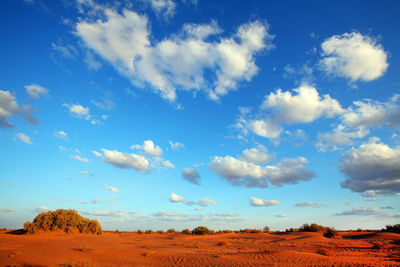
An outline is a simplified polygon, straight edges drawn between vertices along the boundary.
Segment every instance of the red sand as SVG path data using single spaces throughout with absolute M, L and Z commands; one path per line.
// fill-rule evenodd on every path
M 109 232 L 99 235 L 53 233 L 30 235 L 16 235 L 8 234 L 4 231 L 0 231 L 0 266 L 7 266 L 400 266 L 400 235 L 390 233 L 342 232 L 340 238 L 328 239 L 317 233 L 253 234 L 249 233 L 196 236 L 180 234 L 156 234 L 117 233 Z M 378 242 L 384 247 L 380 249 L 372 247 L 374 242 Z

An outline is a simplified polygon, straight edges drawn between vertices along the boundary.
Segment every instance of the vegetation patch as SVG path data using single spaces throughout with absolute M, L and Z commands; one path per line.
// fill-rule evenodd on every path
M 96 220 L 92 220 L 85 218 L 81 216 L 74 210 L 69 210 L 59 209 L 55 211 L 50 211 L 41 213 L 34 218 L 33 222 L 28 221 L 24 223 L 24 229 L 27 233 L 34 234 L 41 230 L 46 232 L 49 231 L 54 231 L 61 230 L 67 233 L 73 233 L 77 231 L 80 233 L 102 234 L 102 229 L 100 223 Z

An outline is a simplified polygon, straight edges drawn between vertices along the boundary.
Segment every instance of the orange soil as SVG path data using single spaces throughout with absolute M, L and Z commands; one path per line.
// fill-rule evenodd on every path
M 121 233 L 107 232 L 102 235 L 52 233 L 29 235 L 16 235 L 8 234 L 4 231 L 0 231 L 0 266 L 7 266 L 400 266 L 400 235 L 391 233 L 370 233 L 342 232 L 340 238 L 328 239 L 317 233 L 253 234 L 249 233 L 196 236 L 180 234 L 151 234 Z M 382 249 L 373 248 L 373 242 L 379 242 L 384 245 Z

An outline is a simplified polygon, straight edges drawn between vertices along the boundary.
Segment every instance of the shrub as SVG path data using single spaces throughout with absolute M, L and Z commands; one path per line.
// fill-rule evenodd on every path
M 400 224 L 394 224 L 396 225 L 391 226 L 393 225 L 386 225 L 386 229 L 384 229 L 384 231 L 389 232 L 396 233 L 400 233 Z
M 181 231 L 183 232 L 181 233 L 186 234 L 191 234 L 192 232 L 188 229 L 187 228 Z
M 265 233 L 269 233 L 270 232 L 270 228 L 267 226 L 266 225 L 263 229 L 263 230 Z
M 155 233 L 161 234 L 165 233 L 161 230 L 159 230 Z
M 210 234 L 213 232 L 211 231 L 206 227 L 204 226 L 199 226 L 197 227 L 192 230 L 192 234 L 197 235 L 201 235 Z
M 311 223 L 313 224 L 302 224 L 304 225 L 299 228 L 300 233 L 301 232 L 324 232 L 325 228 L 324 226 L 319 225 L 315 223 Z
M 155 233 L 151 230 L 146 230 L 145 233 L 148 234 L 152 234 Z
M 174 229 L 169 229 L 168 228 L 167 233 L 176 233 L 176 230 Z
M 41 213 L 34 218 L 33 222 L 26 222 L 24 225 L 24 229 L 29 233 L 35 233 L 40 230 L 45 231 L 52 231 L 61 230 L 67 233 L 72 233 L 77 230 L 81 233 L 86 233 L 101 234 L 102 230 L 100 224 L 97 220 L 92 220 L 85 218 L 81 216 L 74 210 L 69 210 L 59 209 L 55 211 L 50 211 Z
M 325 227 L 324 233 L 324 237 L 331 238 L 332 238 L 338 235 L 337 231 L 333 228 L 327 227 Z
M 135 232 L 138 234 L 142 234 L 143 233 L 141 229 L 140 231 L 139 229 Z

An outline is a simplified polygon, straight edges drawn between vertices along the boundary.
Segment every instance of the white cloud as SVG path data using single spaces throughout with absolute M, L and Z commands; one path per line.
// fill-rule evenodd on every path
M 7 208 L 1 207 L 0 208 L 0 212 L 8 212 L 6 213 L 12 212 L 16 212 L 14 211 L 16 210 Z
M 235 127 L 246 135 L 249 131 L 255 134 L 270 139 L 277 139 L 283 130 L 282 125 L 288 124 L 305 123 L 309 123 L 321 118 L 333 118 L 345 112 L 338 101 L 331 98 L 328 94 L 321 96 L 316 88 L 303 83 L 301 86 L 290 91 L 283 91 L 279 88 L 276 92 L 272 92 L 265 96 L 264 100 L 260 108 L 260 115 L 254 116 L 248 111 L 241 113 Z
M 17 133 L 16 136 L 17 139 L 22 142 L 28 144 L 32 144 L 32 142 L 29 136 L 28 136 L 23 133 Z
M 316 146 L 317 146 L 318 150 L 322 151 L 333 150 L 338 150 L 340 146 L 347 146 L 353 144 L 353 139 L 366 137 L 370 132 L 368 129 L 362 128 L 352 131 L 348 131 L 345 126 L 340 124 L 331 132 L 322 133 L 318 133 L 318 138 Z
M 355 101 L 352 106 L 348 107 L 346 111 L 341 114 L 341 122 L 333 131 L 325 133 L 319 133 L 318 135 L 317 148 L 322 151 L 332 150 L 336 150 L 340 148 L 340 146 L 347 146 L 353 144 L 353 139 L 359 139 L 367 136 L 370 132 L 369 128 L 384 125 L 392 127 L 400 127 L 400 95 L 395 94 L 387 102 L 382 102 L 365 99 L 361 101 Z
M 116 106 L 114 102 L 112 100 L 108 99 L 104 99 L 103 102 L 101 102 L 91 101 L 91 103 L 100 108 L 104 110 L 112 110 Z
M 95 156 L 100 157 L 103 162 L 109 163 L 116 167 L 121 168 L 130 168 L 135 169 L 135 170 L 140 172 L 144 172 L 148 171 L 149 167 L 149 162 L 144 156 L 136 154 L 123 153 L 116 150 L 109 150 L 102 148 L 103 155 L 96 151 L 92 151 Z
M 232 37 L 224 38 L 213 38 L 215 41 L 207 40 L 210 35 L 216 35 L 220 32 L 215 22 L 208 24 L 192 24 L 184 25 L 181 32 L 163 40 L 151 42 L 148 18 L 133 11 L 123 9 L 121 13 L 111 9 L 95 6 L 96 10 L 102 19 L 93 19 L 93 17 L 82 18 L 76 25 L 76 33 L 87 46 L 113 65 L 120 73 L 128 77 L 135 86 L 143 86 L 147 84 L 164 98 L 175 102 L 177 90 L 196 91 L 203 90 L 214 100 L 237 88 L 239 83 L 243 81 L 250 81 L 258 70 L 255 61 L 255 56 L 259 51 L 273 49 L 271 42 L 274 37 L 268 33 L 268 25 L 256 21 L 240 26 L 237 31 Z M 170 0 L 151 1 L 162 10 L 171 10 Z M 211 78 L 205 75 L 206 72 L 216 73 Z
M 332 118 L 339 114 L 343 113 L 344 111 L 338 101 L 326 94 L 321 97 L 315 87 L 307 85 L 302 85 L 299 87 L 292 90 L 297 94 L 293 94 L 289 91 L 283 92 L 279 88 L 275 93 L 273 92 L 266 96 L 261 108 L 271 110 L 274 115 L 271 119 L 274 122 L 278 124 L 307 123 L 311 122 L 322 117 Z
M 341 183 L 342 187 L 347 188 L 353 191 L 362 193 L 371 190 L 373 190 L 376 195 L 395 194 L 400 194 L 400 147 L 392 148 L 385 144 L 380 142 L 379 138 L 372 137 L 368 142 L 364 143 L 357 148 L 354 148 L 344 153 L 340 160 L 340 170 L 348 177 Z
M 319 202 L 307 201 L 309 202 L 300 202 L 295 204 L 296 207 L 308 207 L 319 208 L 321 207 L 321 203 Z
M 75 104 L 71 105 L 64 103 L 63 106 L 68 108 L 69 111 L 72 116 L 79 118 L 83 118 L 87 120 L 90 120 L 89 109 L 88 107 L 83 107 L 83 106 L 79 104 Z
M 184 168 L 182 173 L 182 177 L 187 181 L 194 184 L 199 184 L 199 180 L 201 177 L 195 168 Z
M 0 128 L 13 128 L 13 125 L 9 122 L 9 118 L 14 115 L 18 113 L 20 110 L 16 100 L 16 97 L 13 95 L 8 91 L 6 91 L 0 90 Z
M 368 99 L 361 101 L 357 101 L 353 103 L 354 107 L 350 107 L 343 115 L 343 122 L 351 128 L 355 128 L 377 126 L 377 125 L 386 124 L 392 127 L 400 127 L 400 94 L 396 94 L 386 102 L 373 101 Z
M 38 111 L 36 108 L 30 105 L 24 105 L 26 104 L 22 105 L 21 112 L 22 117 L 30 124 L 33 125 L 37 125 L 41 122 L 37 118 L 33 117 L 31 113 L 37 113 Z
M 50 210 L 47 206 L 40 206 L 36 208 L 35 207 L 35 211 L 38 213 L 47 212 Z
M 221 157 L 215 156 L 209 165 L 211 170 L 233 185 L 237 186 L 256 187 L 266 188 L 269 182 L 274 185 L 281 186 L 285 184 L 295 184 L 302 180 L 305 181 L 309 180 L 316 176 L 314 172 L 302 165 L 308 162 L 304 157 L 292 158 L 287 158 L 283 159 L 275 166 L 271 165 L 263 166 L 229 156 Z
M 68 139 L 68 135 L 65 131 L 61 130 L 60 130 L 56 132 L 55 131 L 54 136 L 55 136 L 62 139 Z
M 322 55 L 323 57 L 320 62 L 322 68 L 326 73 L 337 76 L 351 79 L 351 81 L 355 81 L 359 80 L 364 81 L 372 81 L 382 76 L 388 68 L 387 55 L 382 46 L 369 36 L 365 36 L 356 32 L 346 33 L 340 35 L 335 35 L 324 41 L 321 46 L 323 51 Z
M 87 65 L 89 70 L 97 70 L 101 68 L 102 67 L 102 63 L 98 60 L 95 57 L 91 52 L 87 52 L 85 56 L 84 61 Z
M 26 88 L 27 92 L 30 97 L 30 98 L 35 99 L 40 99 L 41 96 L 47 96 L 49 90 L 37 84 L 33 84 L 24 86 Z
M 171 202 L 176 203 L 182 203 L 190 206 L 192 205 L 207 206 L 212 205 L 217 206 L 218 204 L 216 201 L 210 198 L 204 198 L 197 201 L 197 202 L 186 199 L 174 193 L 171 193 L 169 199 Z
M 274 217 L 280 218 L 284 218 L 289 216 L 285 214 L 284 214 L 275 214 Z
M 170 145 L 173 150 L 177 150 L 185 148 L 184 144 L 177 142 L 174 143 L 174 142 L 170 140 L 169 143 Z
M 362 193 L 363 198 L 364 197 L 369 197 L 367 198 L 372 197 L 376 197 L 377 195 L 375 191 L 373 190 L 368 190 Z
M 348 216 L 350 215 L 363 216 L 378 215 L 382 213 L 377 209 L 373 208 L 367 208 L 361 207 L 363 208 L 355 208 L 351 210 L 347 211 L 344 211 L 340 213 L 337 213 L 336 216 Z
M 147 0 L 151 6 L 151 7 L 158 16 L 162 15 L 165 19 L 168 19 L 174 16 L 176 6 L 174 1 L 172 0 Z
M 87 161 L 88 163 L 88 159 L 82 157 L 78 155 L 73 155 L 69 157 L 72 159 L 74 159 L 78 161 L 86 163 Z
M 267 200 L 261 199 L 254 197 L 250 197 L 250 201 L 252 206 L 256 207 L 265 206 L 273 206 L 280 205 L 280 201 L 276 200 Z
M 82 211 L 80 212 L 84 215 L 94 216 L 111 217 L 121 217 L 125 216 L 125 213 L 121 211 L 105 210 L 97 210 L 95 211 Z
M 167 168 L 175 168 L 175 166 L 168 160 L 162 160 L 162 165 Z
M 240 159 L 249 162 L 257 164 L 263 164 L 267 163 L 271 160 L 271 156 L 267 154 L 268 150 L 265 146 L 261 145 L 258 145 L 258 147 L 244 150 L 238 157 Z
M 161 157 L 163 153 L 162 149 L 159 146 L 155 145 L 154 145 L 153 141 L 149 140 L 147 140 L 143 142 L 143 145 L 135 145 L 131 146 L 131 149 L 142 149 L 147 155 L 155 157 Z
M 93 174 L 87 171 L 80 171 L 80 174 L 87 176 L 93 176 Z
M 117 188 L 110 186 L 106 184 L 103 184 L 103 187 L 112 192 L 119 193 L 119 190 Z

